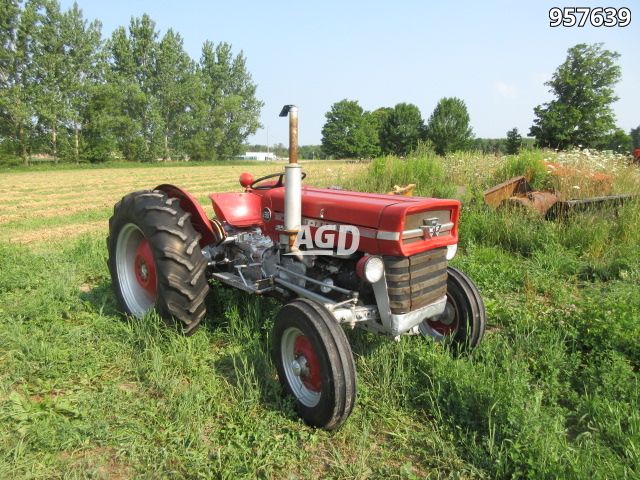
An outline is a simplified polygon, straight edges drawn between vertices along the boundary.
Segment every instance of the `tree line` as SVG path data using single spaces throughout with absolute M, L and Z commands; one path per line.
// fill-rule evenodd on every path
M 441 99 L 426 124 L 418 107 L 410 103 L 399 103 L 392 108 L 382 107 L 370 112 L 363 109 L 356 100 L 345 99 L 333 104 L 330 111 L 326 113 L 326 121 L 322 129 L 322 148 L 326 154 L 339 158 L 369 158 L 382 154 L 406 155 L 416 148 L 420 142 L 429 142 L 438 154 L 443 155 L 449 152 L 467 148 L 471 145 L 473 137 L 468 111 L 463 100 L 454 97 Z
M 256 87 L 246 66 L 246 59 L 242 52 L 235 54 L 228 43 L 204 42 L 198 61 L 186 54 L 180 34 L 170 29 L 161 36 L 152 19 L 146 14 L 139 18 L 132 18 L 128 26 L 117 28 L 109 38 L 103 40 L 99 21 L 86 21 L 76 3 L 64 12 L 56 0 L 0 0 L 0 155 L 18 157 L 27 165 L 31 156 L 38 153 L 52 156 L 54 160 L 101 161 L 118 158 L 143 161 L 186 158 L 201 160 L 231 157 L 240 153 L 244 141 L 260 127 L 259 116 L 263 103 L 256 98 Z
M 594 148 L 625 152 L 640 147 L 640 126 L 627 133 L 617 126 L 611 105 L 618 99 L 614 93 L 614 86 L 620 80 L 621 71 L 616 62 L 620 54 L 604 49 L 602 44 L 578 44 L 568 50 L 567 59 L 556 70 L 551 80 L 545 83 L 556 99 L 534 108 L 535 120 L 528 134 L 533 138 L 523 139 L 517 128 L 508 131 L 505 139 L 482 139 L 474 138 L 465 101 L 455 97 L 441 99 L 425 124 L 418 106 L 408 103 L 400 103 L 392 108 L 384 107 L 367 112 L 354 100 L 345 99 L 333 104 L 326 114 L 326 121 L 322 130 L 322 148 L 326 154 L 339 158 L 370 158 L 382 154 L 406 155 L 424 142 L 438 154 L 443 155 L 458 150 L 479 150 L 485 152 L 515 154 L 524 146 L 563 149 L 574 147 Z

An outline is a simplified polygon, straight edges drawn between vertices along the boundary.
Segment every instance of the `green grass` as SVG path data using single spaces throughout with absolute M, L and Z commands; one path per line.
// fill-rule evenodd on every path
M 484 342 L 473 354 L 457 358 L 442 345 L 419 338 L 404 338 L 397 343 L 359 331 L 349 331 L 358 373 L 358 404 L 340 432 L 313 431 L 298 420 L 288 399 L 282 398 L 270 355 L 271 327 L 278 303 L 215 287 L 209 298 L 206 324 L 191 338 L 183 338 L 154 316 L 129 322 L 118 315 L 106 267 L 104 238 L 91 236 L 33 251 L 17 246 L 0 246 L 0 478 L 505 478 L 638 478 L 640 474 L 640 204 L 631 202 L 618 212 L 583 214 L 557 223 L 535 217 L 492 212 L 478 200 L 482 185 L 466 183 L 459 254 L 453 264 L 474 278 L 485 300 L 489 323 Z M 369 172 L 384 168 L 384 181 L 366 174 L 357 179 L 361 188 L 383 191 L 417 172 L 420 192 L 450 191 L 459 183 L 442 161 L 428 156 L 415 165 L 390 159 L 371 164 Z

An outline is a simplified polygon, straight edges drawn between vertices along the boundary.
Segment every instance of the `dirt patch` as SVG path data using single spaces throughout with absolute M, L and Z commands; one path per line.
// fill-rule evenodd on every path
M 134 392 L 138 390 L 138 386 L 136 383 L 132 382 L 124 382 L 118 385 L 118 389 L 125 392 L 130 393 Z
M 48 392 L 42 392 L 30 395 L 29 400 L 33 403 L 39 404 L 48 399 L 60 397 L 65 395 L 65 392 L 61 390 L 53 390 Z
M 60 452 L 60 459 L 69 469 L 77 471 L 82 477 L 91 478 L 115 480 L 122 480 L 134 478 L 134 471 L 118 454 L 117 450 L 112 447 L 97 447 L 92 449 L 70 452 Z

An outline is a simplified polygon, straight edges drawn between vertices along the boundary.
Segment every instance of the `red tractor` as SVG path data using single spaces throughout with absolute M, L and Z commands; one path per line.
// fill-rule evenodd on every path
M 139 317 L 154 308 L 162 317 L 181 326 L 186 334 L 192 333 L 206 314 L 205 300 L 211 280 L 254 294 L 273 296 L 284 303 L 273 324 L 273 358 L 285 392 L 293 396 L 298 414 L 310 425 L 331 430 L 339 427 L 351 413 L 356 397 L 356 376 L 352 351 L 342 327 L 360 327 L 395 339 L 400 335 L 421 335 L 439 340 L 447 338 L 458 348 L 474 348 L 482 340 L 485 324 L 485 311 L 482 299 L 474 283 L 460 271 L 447 265 L 457 251 L 460 202 L 451 200 L 362 193 L 333 189 L 301 187 L 305 175 L 297 161 L 297 107 L 287 104 L 280 115 L 290 117 L 290 157 L 284 171 L 256 179 L 246 172 L 239 177 L 244 192 L 210 194 L 215 217 L 211 219 L 188 192 L 172 185 L 160 185 L 154 189 L 130 193 L 115 205 L 108 239 L 109 267 L 115 292 L 124 313 Z

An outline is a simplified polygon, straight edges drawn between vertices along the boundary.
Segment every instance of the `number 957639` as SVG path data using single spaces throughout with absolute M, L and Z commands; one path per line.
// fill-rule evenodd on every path
M 623 7 L 618 9 L 611 7 L 563 7 L 565 8 L 554 7 L 549 10 L 550 27 L 556 27 L 560 26 L 569 27 L 583 27 L 588 24 L 594 27 L 625 27 L 631 23 L 631 12 L 629 8 Z

